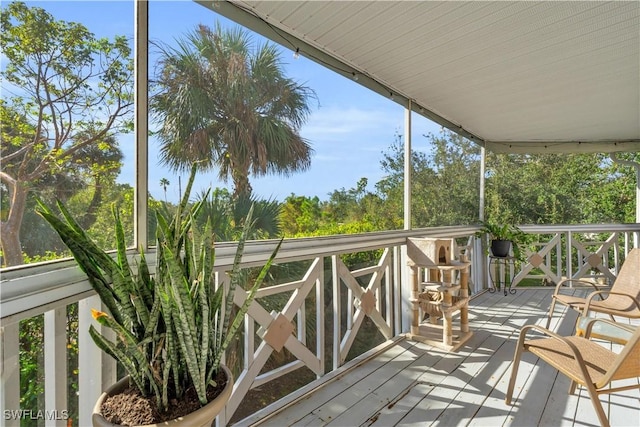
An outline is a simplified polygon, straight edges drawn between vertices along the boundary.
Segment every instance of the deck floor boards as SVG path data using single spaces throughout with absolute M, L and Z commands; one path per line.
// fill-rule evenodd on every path
M 448 352 L 423 343 L 402 340 L 369 360 L 337 377 L 279 411 L 265 417 L 253 425 L 270 426 L 423 426 L 434 425 L 445 426 L 460 425 L 483 426 L 597 426 L 599 423 L 587 392 L 579 387 L 575 395 L 568 395 L 569 380 L 548 365 L 529 353 L 524 354 L 518 374 L 511 406 L 505 404 L 504 399 L 510 375 L 514 350 L 520 328 L 527 324 L 545 325 L 551 294 L 549 289 L 520 290 L 514 295 L 484 293 L 471 300 L 469 316 L 473 336 L 456 352 Z M 600 397 L 612 426 L 640 426 L 640 390 L 630 390 Z M 549 328 L 565 335 L 572 333 L 576 318 L 576 313 L 559 305 Z

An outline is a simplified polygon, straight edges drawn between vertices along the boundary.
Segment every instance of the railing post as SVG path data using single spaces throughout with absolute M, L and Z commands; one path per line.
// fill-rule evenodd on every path
M 102 383 L 100 393 L 105 390 L 112 385 L 119 379 L 117 373 L 117 364 L 115 360 L 109 355 L 105 352 L 101 352 L 102 379 Z M 116 341 L 116 335 L 114 331 L 108 328 L 104 327 L 105 328 L 98 329 L 106 338 L 112 341 Z M 102 309 L 105 309 L 104 305 Z
M 338 271 L 337 259 L 337 255 L 332 255 L 331 259 L 332 271 L 333 304 L 333 370 L 337 369 L 340 365 L 341 354 L 340 349 L 341 345 L 341 309 L 340 286 L 340 279 Z
M 488 284 L 488 259 L 484 254 L 482 246 L 482 239 L 476 236 L 473 240 L 472 258 L 468 259 L 472 262 L 471 269 L 471 279 L 473 286 L 474 294 L 485 288 L 485 285 Z
M 391 277 L 391 266 L 394 261 L 393 253 L 392 248 L 388 248 L 390 260 L 386 265 L 384 271 L 385 304 L 385 318 L 387 324 L 393 335 L 395 335 L 394 330 L 394 324 L 393 295 L 392 295 L 394 287 L 393 285 L 393 281 Z
M 6 324 L 0 328 L 0 371 L 1 375 L 0 400 L 0 410 L 2 414 L 2 425 L 9 427 L 16 427 L 20 426 L 20 417 L 17 415 L 20 408 L 20 374 L 19 351 L 19 323 L 14 323 L 10 324 Z
M 393 278 L 392 282 L 393 294 L 393 310 L 394 326 L 393 331 L 394 335 L 400 334 L 402 329 L 401 308 L 401 268 L 400 264 L 401 258 L 399 246 L 393 246 Z
M 45 408 L 47 415 L 45 419 L 45 426 L 66 426 L 67 422 L 64 418 L 63 414 L 67 412 L 67 385 L 68 381 L 67 372 L 67 348 L 66 344 L 67 338 L 67 307 L 63 306 L 44 313 L 44 352 L 45 356 L 44 360 L 45 380 Z
M 97 330 L 100 331 L 100 325 L 95 322 L 91 315 L 91 308 L 101 308 L 101 302 L 98 295 L 97 295 L 78 301 L 78 334 L 79 356 L 79 374 L 78 378 L 79 386 L 79 425 L 83 426 L 87 426 L 91 425 L 92 411 L 95 404 L 102 391 L 102 369 L 96 365 L 102 362 L 102 352 L 95 344 L 89 334 L 89 327 L 92 323 Z
M 316 282 L 316 323 L 317 327 L 316 338 L 316 346 L 317 352 L 320 362 L 320 372 L 324 375 L 326 368 L 325 343 L 325 333 L 324 300 L 324 286 L 325 282 L 324 277 L 324 257 L 320 257 L 319 268 L 319 276 Z
M 568 230 L 567 234 L 566 245 L 566 278 L 573 278 L 572 257 L 572 232 Z M 578 258 L 578 269 L 580 266 L 581 260 Z
M 401 329 L 395 333 L 397 334 L 410 331 L 413 315 L 413 303 L 410 301 L 412 293 L 412 286 L 410 278 L 410 269 L 407 263 L 408 256 L 407 255 L 407 247 L 405 243 L 400 249 L 401 255 L 401 263 L 400 267 L 401 275 L 400 279 L 401 279 L 400 287 L 401 291 L 401 302 L 400 306 L 402 323 L 401 321 Z

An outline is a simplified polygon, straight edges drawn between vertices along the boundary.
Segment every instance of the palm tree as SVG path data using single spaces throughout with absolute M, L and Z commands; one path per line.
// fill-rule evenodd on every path
M 277 48 L 268 42 L 252 50 L 249 34 L 241 29 L 223 30 L 218 23 L 214 30 L 202 25 L 182 39 L 177 40 L 177 47 L 160 46 L 160 57 L 151 108 L 160 124 L 158 135 L 161 141 L 161 160 L 175 170 L 187 170 L 194 161 L 201 163 L 201 168 L 210 169 L 218 168 L 219 178 L 224 181 L 231 177 L 234 187 L 234 197 L 251 194 L 249 175 L 262 176 L 269 174 L 287 175 L 309 168 L 312 151 L 309 142 L 300 136 L 299 130 L 310 112 L 308 102 L 315 95 L 312 90 L 284 76 Z
M 160 179 L 160 184 L 163 188 L 165 197 L 165 203 L 167 199 L 167 188 L 170 184 L 170 182 L 166 177 L 165 179 L 164 177 Z
M 242 225 L 245 221 L 249 211 L 253 208 L 252 222 L 249 237 L 253 240 L 275 238 L 281 235 L 281 228 L 279 218 L 280 204 L 277 200 L 265 199 L 259 199 L 254 195 L 233 198 L 227 189 L 216 189 L 210 192 L 203 192 L 198 195 L 196 200 L 205 200 L 202 207 L 203 213 L 199 218 L 203 227 L 206 220 L 210 222 L 211 228 L 217 241 L 227 241 L 238 240 L 242 231 Z

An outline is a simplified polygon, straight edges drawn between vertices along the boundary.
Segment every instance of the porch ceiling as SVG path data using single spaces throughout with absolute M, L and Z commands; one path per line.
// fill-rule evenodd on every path
M 405 106 L 410 98 L 414 111 L 495 151 L 504 152 L 607 152 L 640 150 L 640 1 L 595 2 L 591 1 L 508 1 L 245 1 L 197 1 L 204 6 L 243 25 L 348 77 L 357 76 L 359 83 Z

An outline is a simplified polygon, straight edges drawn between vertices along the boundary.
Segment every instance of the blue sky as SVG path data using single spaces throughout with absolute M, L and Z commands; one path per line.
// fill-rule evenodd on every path
M 393 101 L 372 92 L 301 55 L 298 60 L 293 58 L 293 52 L 280 46 L 286 75 L 316 91 L 318 101 L 312 103 L 309 119 L 301 129 L 301 135 L 310 141 L 315 152 L 310 170 L 287 177 L 271 176 L 261 178 L 249 177 L 255 193 L 261 197 L 282 200 L 290 194 L 316 196 L 325 201 L 333 190 L 354 187 L 361 177 L 368 178 L 370 191 L 383 174 L 379 164 L 383 153 L 393 141 L 396 133 L 404 133 L 404 109 Z M 112 37 L 117 34 L 133 38 L 133 1 L 28 1 L 29 5 L 43 7 L 58 19 L 81 22 L 98 36 Z M 224 26 L 235 26 L 236 24 L 189 0 L 174 1 L 150 1 L 150 39 L 169 43 L 201 24 L 213 26 L 217 20 Z M 149 181 L 150 191 L 155 198 L 165 198 L 159 180 L 166 177 L 171 183 L 167 191 L 167 198 L 175 201 L 178 197 L 178 176 L 159 163 L 156 157 L 157 145 L 150 140 Z M 413 149 L 426 149 L 423 134 L 439 132 L 440 126 L 413 114 Z M 121 146 L 125 154 L 125 162 L 120 181 L 133 183 L 133 135 L 126 135 L 121 138 Z M 217 181 L 215 172 L 209 172 L 198 177 L 196 191 L 210 186 L 231 188 L 230 184 Z M 261 36 L 251 33 L 255 42 L 265 41 Z M 150 61 L 153 68 L 153 56 Z

